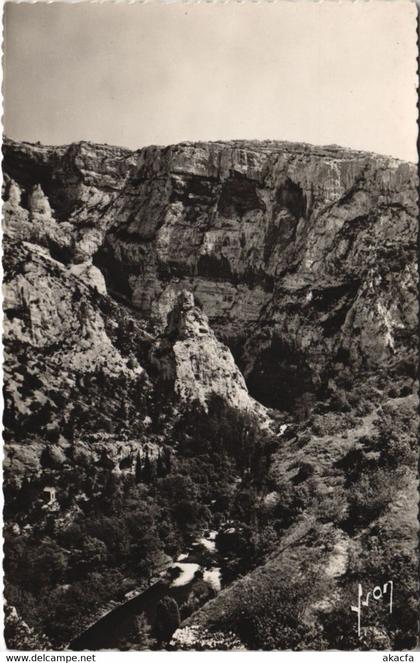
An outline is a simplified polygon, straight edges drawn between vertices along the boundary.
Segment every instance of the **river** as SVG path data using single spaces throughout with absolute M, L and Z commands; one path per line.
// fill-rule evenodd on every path
M 164 596 L 169 596 L 175 599 L 179 606 L 186 602 L 195 586 L 200 582 L 205 583 L 215 592 L 221 590 L 221 582 L 220 567 L 211 563 L 216 561 L 217 553 L 215 541 L 217 532 L 213 531 L 199 537 L 186 552 L 182 554 L 161 574 L 161 578 L 154 583 L 147 589 L 129 599 L 124 603 L 112 609 L 100 618 L 69 644 L 68 649 L 77 651 L 84 650 L 116 649 L 119 641 L 136 615 L 144 614 L 150 624 L 154 624 L 157 604 Z

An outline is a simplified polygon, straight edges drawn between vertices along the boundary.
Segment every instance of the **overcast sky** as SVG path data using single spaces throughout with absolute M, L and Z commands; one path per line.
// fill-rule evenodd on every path
M 246 139 L 261 138 L 299 140 L 320 144 L 332 143 L 389 154 L 416 161 L 416 97 L 415 82 L 416 58 L 415 5 L 407 2 L 282 2 L 273 3 L 180 4 L 5 4 L 5 132 L 10 137 L 59 145 L 83 139 L 137 148 L 151 144 L 167 144 L 185 140 Z

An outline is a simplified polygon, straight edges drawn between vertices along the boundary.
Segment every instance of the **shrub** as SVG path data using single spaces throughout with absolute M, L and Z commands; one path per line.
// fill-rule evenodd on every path
M 156 643 L 151 634 L 151 628 L 144 614 L 134 616 L 132 623 L 131 623 L 125 636 L 119 644 L 119 649 L 129 651 L 141 651 L 153 649 Z
M 288 480 L 277 487 L 278 501 L 275 511 L 275 518 L 281 521 L 283 530 L 284 529 L 288 528 L 296 519 L 301 512 L 303 506 L 304 492 L 300 486 L 298 490 Z
M 282 577 L 278 573 L 274 574 L 269 573 L 259 579 L 256 586 L 251 580 L 247 579 L 237 586 L 235 594 L 235 603 L 226 624 L 229 630 L 237 634 L 241 640 L 251 649 L 275 650 L 304 648 L 308 638 L 309 625 L 305 620 L 306 609 L 314 597 L 308 592 L 307 585 L 309 583 L 315 593 L 316 579 L 307 577 L 305 584 L 298 578 Z
M 397 437 L 389 437 L 385 442 L 382 450 L 381 457 L 385 464 L 389 465 L 392 468 L 397 468 L 402 466 L 415 467 L 416 463 L 416 452 L 411 448 L 409 439 L 403 435 Z
M 347 399 L 345 392 L 341 390 L 337 390 L 337 392 L 330 397 L 330 403 L 332 410 L 340 412 L 350 412 L 352 408 Z
M 375 473 L 363 475 L 352 485 L 348 493 L 349 511 L 349 524 L 353 529 L 357 529 L 366 526 L 381 514 L 392 500 L 393 496 L 393 488 L 391 484 L 389 474 L 381 470 L 377 470 Z

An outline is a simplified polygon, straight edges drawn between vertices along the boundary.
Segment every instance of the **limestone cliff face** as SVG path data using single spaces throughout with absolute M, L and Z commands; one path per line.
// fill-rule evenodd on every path
M 50 204 L 42 213 L 53 219 L 47 242 L 53 255 L 71 265 L 104 292 L 104 285 L 94 266 L 103 272 L 108 289 L 163 329 L 177 292 L 189 290 L 199 302 L 218 338 L 229 344 L 245 376 L 252 394 L 267 405 L 289 408 L 300 394 L 320 392 L 330 371 L 377 369 L 413 352 L 413 333 L 416 323 L 415 235 L 416 231 L 416 167 L 391 158 L 344 149 L 275 142 L 186 143 L 165 148 L 149 147 L 135 152 L 85 143 L 57 148 L 9 142 L 5 144 L 4 168 L 11 181 L 5 210 L 21 205 L 21 217 L 31 213 L 34 186 L 39 198 L 41 190 Z

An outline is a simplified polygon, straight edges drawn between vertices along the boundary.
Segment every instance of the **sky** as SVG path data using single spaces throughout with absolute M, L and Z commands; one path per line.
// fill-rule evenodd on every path
M 166 145 L 186 140 L 273 139 L 340 145 L 392 155 L 416 162 L 416 4 L 404 1 L 334 2 L 281 2 L 268 2 L 107 4 L 79 3 L 6 4 L 4 12 L 4 131 L 10 138 L 56 144 L 87 140 L 137 148 L 151 144 Z

